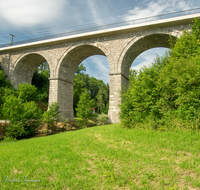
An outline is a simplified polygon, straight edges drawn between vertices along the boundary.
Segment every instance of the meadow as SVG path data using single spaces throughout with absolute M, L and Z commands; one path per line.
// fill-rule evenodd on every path
M 130 189 L 200 189 L 200 133 L 196 131 L 158 131 L 143 129 L 126 129 L 119 126 L 119 124 L 108 125 L 88 128 L 75 131 L 71 131 L 45 137 L 25 139 L 13 142 L 0 142 L 0 189 L 70 189 Z

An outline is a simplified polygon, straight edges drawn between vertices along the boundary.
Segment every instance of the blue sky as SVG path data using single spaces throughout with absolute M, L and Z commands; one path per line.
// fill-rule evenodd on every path
M 49 35 L 60 33 L 71 30 L 87 27 L 101 25 L 107 23 L 122 21 L 167 13 L 191 9 L 200 7 L 200 1 L 196 0 L 140 0 L 0 0 L 0 44 L 9 43 L 11 38 L 9 34 L 14 34 L 15 36 L 14 41 L 19 41 Z M 107 58 L 103 56 L 93 56 L 87 59 L 82 63 L 86 66 L 87 72 L 90 75 L 100 79 L 109 84 L 109 64 Z M 161 55 L 165 52 L 165 48 L 155 48 L 142 53 L 133 63 L 132 66 L 134 69 L 138 69 L 143 65 L 149 65 L 153 60 L 156 54 Z

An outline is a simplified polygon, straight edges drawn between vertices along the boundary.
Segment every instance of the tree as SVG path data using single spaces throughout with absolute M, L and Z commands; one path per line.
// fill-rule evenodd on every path
M 58 122 L 60 118 L 59 115 L 60 111 L 59 113 L 59 108 L 58 104 L 54 102 L 55 103 L 53 103 L 49 106 L 49 110 L 45 112 L 44 111 L 43 117 L 43 121 L 47 124 L 47 128 L 53 131 L 54 132 L 56 131 L 57 125 Z
M 18 95 L 19 98 L 25 102 L 32 101 L 36 101 L 34 102 L 38 101 L 38 96 L 37 89 L 34 85 L 30 85 L 27 83 L 21 83 L 23 84 L 19 84 L 18 87 L 17 91 Z
M 80 64 L 77 68 L 75 72 L 76 76 L 78 74 L 83 74 L 84 72 L 85 70 L 86 72 L 86 68 L 82 65 L 84 64 Z
M 81 125 L 85 126 L 86 128 L 88 125 L 88 120 L 91 115 L 91 103 L 92 105 L 91 97 L 87 89 L 85 89 L 84 92 L 81 93 L 80 99 L 77 106 L 76 110 L 77 112 L 77 116 L 82 119 Z
M 37 87 L 37 91 L 39 99 L 46 104 L 48 104 L 49 87 L 49 83 L 50 71 L 49 66 L 47 62 L 46 62 L 42 64 L 36 69 L 36 70 L 33 76 L 32 82 L 32 86 L 33 85 Z
M 6 95 L 7 96 L 11 94 L 14 94 L 16 91 L 11 84 L 10 81 L 7 80 L 3 70 L 1 66 L 1 62 L 0 64 L 0 120 L 1 118 L 3 119 L 2 111 L 3 105 L 6 99 Z
M 82 73 L 80 74 L 81 73 L 77 74 L 74 77 L 74 84 L 73 99 L 73 107 L 76 115 L 76 110 L 78 102 L 79 102 L 81 93 L 84 92 L 85 89 L 88 89 L 89 77 L 90 76 Z
M 1 115 L 2 119 L 6 119 L 11 121 L 11 124 L 6 129 L 6 135 L 14 138 L 18 138 L 33 135 L 38 128 L 40 124 L 41 112 L 40 108 L 37 105 L 35 101 L 37 101 L 37 88 L 26 83 L 22 83 L 24 84 L 19 85 L 17 90 L 13 89 L 13 87 L 1 87 L 0 90 L 2 93 L 2 98 L 1 96 L 2 103 L 0 107 Z
M 18 138 L 33 135 L 40 124 L 41 112 L 40 107 L 39 109 L 37 105 L 34 101 L 25 102 L 19 97 L 17 97 L 12 94 L 13 95 L 11 95 L 7 97 L 2 110 L 3 118 L 11 121 L 10 125 L 6 129 L 6 136 L 9 136 L 14 138 Z
M 109 90 L 108 86 L 103 83 L 99 89 L 97 95 L 97 100 L 98 112 L 101 113 L 108 113 L 108 111 L 106 105 L 108 104 L 109 100 Z
M 108 111 L 107 107 L 105 106 L 108 104 L 109 100 L 109 87 L 108 83 L 107 85 L 101 80 L 99 80 L 93 77 L 89 77 L 89 75 L 88 74 L 84 74 L 84 71 L 86 71 L 86 68 L 81 64 L 77 69 L 74 76 L 74 81 L 73 102 L 73 106 L 76 116 L 76 110 L 78 102 L 79 102 L 81 93 L 85 91 L 85 89 L 87 89 L 91 97 L 94 101 L 92 106 L 96 108 L 99 107 L 99 110 L 102 110 L 103 113 L 107 113 Z M 99 100 L 101 94 L 102 96 L 102 104 L 100 100 L 100 98 Z

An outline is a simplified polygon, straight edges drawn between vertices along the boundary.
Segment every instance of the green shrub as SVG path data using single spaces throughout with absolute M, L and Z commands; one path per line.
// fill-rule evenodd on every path
M 11 124 L 7 127 L 6 127 L 5 131 L 6 137 L 14 138 L 18 138 L 22 136 L 24 136 L 25 133 L 24 124 L 23 122 L 18 122 L 17 121 L 10 123 Z
M 11 96 L 8 96 L 3 106 L 2 112 L 3 114 L 3 118 L 11 121 L 11 125 L 6 128 L 6 133 L 5 131 L 6 136 L 9 136 L 15 138 L 19 138 L 33 135 L 38 128 L 40 127 L 41 123 L 41 114 L 42 112 L 35 102 L 31 101 L 32 102 L 24 102 L 19 98 L 18 98 L 13 95 L 9 95 Z
M 77 112 L 77 116 L 82 119 L 78 122 L 76 123 L 80 126 L 84 127 L 88 127 L 89 121 L 90 120 L 88 120 L 91 115 L 91 111 L 92 111 L 91 109 L 92 101 L 89 93 L 87 89 L 85 89 L 84 92 L 81 93 L 80 99 L 77 106 L 76 110 Z
M 18 92 L 18 97 L 24 101 L 24 102 L 31 101 L 37 101 L 38 99 L 37 88 L 33 85 L 31 85 L 27 83 L 23 83 L 18 85 L 17 94 Z
M 2 111 L 4 118 L 5 119 L 12 121 L 21 121 L 26 122 L 30 120 L 36 120 L 41 118 L 41 114 L 42 112 L 35 102 L 31 101 L 32 102 L 23 102 L 23 100 L 14 96 L 15 95 L 12 95 L 8 96 L 3 106 L 3 110 Z
M 48 130 L 52 130 L 50 131 L 55 132 L 57 129 L 57 124 L 59 120 L 64 120 L 63 122 L 64 126 L 63 127 L 65 128 L 67 124 L 68 120 L 65 120 L 59 116 L 59 107 L 57 103 L 55 103 L 57 102 L 53 103 L 49 106 L 49 110 L 45 112 L 44 112 L 43 116 L 43 120 L 47 125 Z
M 108 118 L 106 114 L 99 114 L 97 118 L 97 125 L 105 125 L 107 123 L 108 119 Z
M 8 142 L 14 142 L 18 140 L 15 138 L 10 137 L 8 136 L 9 137 L 4 137 L 3 142 L 3 143 Z

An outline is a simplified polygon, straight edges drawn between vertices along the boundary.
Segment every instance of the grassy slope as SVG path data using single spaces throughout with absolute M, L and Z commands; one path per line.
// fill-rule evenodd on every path
M 106 126 L 94 127 L 81 130 L 68 132 L 51 136 L 31 139 L 8 143 L 0 143 L 0 189 L 90 189 L 185 189 L 200 188 L 200 132 L 171 132 L 151 131 L 139 129 L 124 129 L 119 127 L 119 125 L 108 125 Z M 5 182 L 5 175 L 11 180 L 15 179 L 21 182 Z M 40 182 L 22 182 L 26 176 L 28 180 L 40 180 Z

